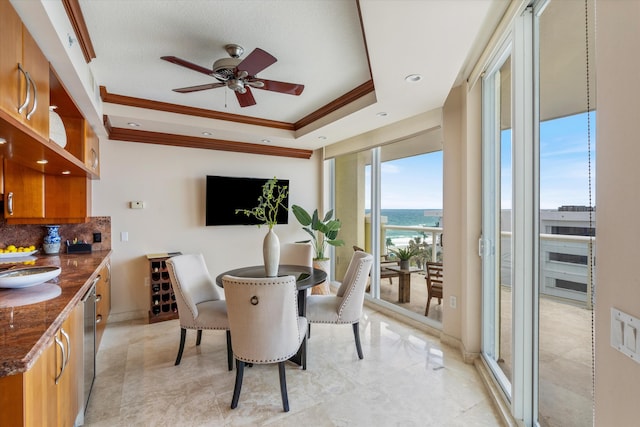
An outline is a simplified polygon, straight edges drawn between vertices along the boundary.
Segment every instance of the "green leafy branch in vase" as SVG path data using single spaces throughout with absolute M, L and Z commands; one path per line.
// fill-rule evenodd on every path
M 277 214 L 288 194 L 288 186 L 284 185 L 277 185 L 278 179 L 275 177 L 266 182 L 262 188 L 262 196 L 258 196 L 258 206 L 251 209 L 236 209 L 235 214 L 242 213 L 249 217 L 253 216 L 262 223 L 257 225 L 267 225 L 271 230 L 277 223 Z

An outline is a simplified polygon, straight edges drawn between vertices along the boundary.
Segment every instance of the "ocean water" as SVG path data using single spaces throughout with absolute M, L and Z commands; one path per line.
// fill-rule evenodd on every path
M 442 209 L 382 209 L 381 214 L 383 221 L 386 225 L 415 226 L 442 227 Z M 422 237 L 420 233 L 416 231 L 404 230 L 386 230 L 386 237 L 391 239 L 395 246 L 404 246 L 408 244 L 408 241 L 417 236 Z M 368 209 L 365 213 L 371 213 Z M 386 216 L 386 222 L 383 220 Z

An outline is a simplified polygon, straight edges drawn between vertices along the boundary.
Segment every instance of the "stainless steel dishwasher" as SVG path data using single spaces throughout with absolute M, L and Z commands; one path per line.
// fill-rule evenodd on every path
M 94 280 L 89 290 L 82 299 L 84 307 L 84 330 L 83 375 L 84 379 L 83 384 L 83 395 L 81 414 L 81 418 L 85 418 L 83 416 L 86 411 L 95 376 L 95 337 L 96 315 L 96 283 L 101 279 L 98 275 Z

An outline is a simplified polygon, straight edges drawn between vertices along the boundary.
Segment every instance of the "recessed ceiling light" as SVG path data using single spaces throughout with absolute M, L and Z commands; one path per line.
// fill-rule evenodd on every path
M 71 172 L 67 170 L 63 171 L 62 172 L 63 175 L 67 175 L 71 174 Z
M 48 163 L 48 160 L 44 159 L 40 160 L 37 160 L 36 163 L 40 164 L 44 164 L 43 165 Z
M 140 124 L 133 122 L 128 122 L 128 125 L 132 127 L 139 127 L 140 125 Z
M 262 139 L 262 142 L 265 143 L 269 143 L 272 142 L 268 139 Z
M 318 135 L 318 139 L 325 140 L 328 138 L 325 136 L 321 136 L 323 135 L 319 136 Z
M 411 74 L 405 77 L 405 81 L 412 83 L 418 82 L 422 80 L 422 75 L 418 74 Z
M 387 113 L 385 112 L 378 112 L 376 115 L 376 116 L 381 117 L 386 117 L 387 115 Z
M 210 136 L 213 134 L 210 132 L 204 131 L 206 132 L 202 132 L 202 135 L 206 136 Z

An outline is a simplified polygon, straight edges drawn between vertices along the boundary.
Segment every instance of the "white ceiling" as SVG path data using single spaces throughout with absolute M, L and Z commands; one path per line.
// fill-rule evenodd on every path
M 126 128 L 131 121 L 140 124 L 136 129 L 202 137 L 202 132 L 211 132 L 210 138 L 253 143 L 308 149 L 315 149 L 442 106 L 451 88 L 459 82 L 459 76 L 468 69 L 507 5 L 508 0 L 359 0 L 295 0 L 79 0 L 96 56 L 90 66 L 97 84 L 105 87 L 109 93 L 257 118 L 294 123 L 373 78 L 375 93 L 332 115 L 331 120 L 321 120 L 297 131 L 285 130 L 105 103 L 103 109 L 112 126 Z M 245 56 L 259 46 L 279 60 L 259 74 L 261 78 L 304 84 L 306 89 L 298 96 L 253 89 L 257 105 L 241 108 L 230 88 L 219 88 L 186 94 L 172 92 L 173 88 L 212 83 L 214 78 L 162 60 L 161 56 L 172 55 L 208 68 L 215 59 L 228 57 L 223 46 L 235 42 L 245 48 Z M 406 83 L 405 76 L 420 73 L 424 77 L 419 83 Z M 381 111 L 388 113 L 384 118 L 376 116 Z

